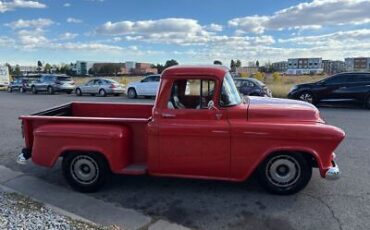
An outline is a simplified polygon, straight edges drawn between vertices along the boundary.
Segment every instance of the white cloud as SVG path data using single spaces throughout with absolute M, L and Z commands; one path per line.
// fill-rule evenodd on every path
M 40 18 L 38 19 L 26 20 L 20 19 L 16 21 L 11 22 L 6 24 L 5 25 L 13 29 L 30 28 L 30 27 L 35 28 L 42 28 L 47 27 L 55 23 L 50 19 L 44 18 Z
M 206 25 L 204 28 L 211 31 L 217 32 L 221 32 L 223 30 L 223 26 L 222 25 L 211 23 L 213 24 Z
M 70 7 L 72 5 L 69 3 L 65 3 L 64 2 L 63 7 Z
M 73 33 L 67 32 L 62 34 L 61 34 L 58 39 L 63 40 L 71 40 L 77 37 L 78 35 L 77 33 Z
M 276 12 L 272 15 L 262 16 L 257 15 L 231 19 L 228 23 L 229 25 L 245 32 L 262 33 L 266 30 L 274 30 L 294 28 L 297 29 L 316 29 L 320 26 L 331 25 L 361 24 L 370 22 L 370 0 L 315 0 L 308 3 L 302 3 Z
M 70 17 L 65 20 L 69 23 L 75 23 L 76 24 L 84 22 L 80 19 L 75 18 L 71 17 Z
M 40 9 L 48 7 L 45 4 L 41 3 L 38 1 L 33 1 L 17 0 L 13 0 L 11 1 L 0 1 L 0 13 L 5 13 L 3 12 L 14 10 L 18 8 L 36 8 Z

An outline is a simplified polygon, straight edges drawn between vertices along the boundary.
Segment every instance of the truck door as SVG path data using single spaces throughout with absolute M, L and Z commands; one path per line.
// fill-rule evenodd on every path
M 172 84 L 171 94 L 169 98 L 167 108 L 162 109 L 158 122 L 159 134 L 159 149 L 160 155 L 159 166 L 162 174 L 207 177 L 229 177 L 230 153 L 230 130 L 226 110 L 210 109 L 208 107 L 210 101 L 214 102 L 214 93 L 217 88 L 217 81 L 211 79 L 207 80 L 203 79 L 185 79 L 183 80 L 175 80 Z

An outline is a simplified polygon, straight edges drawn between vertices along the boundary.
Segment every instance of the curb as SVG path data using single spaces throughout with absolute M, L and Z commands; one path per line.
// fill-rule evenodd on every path
M 131 230 L 145 229 L 152 230 L 163 229 L 186 230 L 189 228 L 162 220 L 155 221 L 150 217 L 134 210 L 116 206 L 114 204 L 102 201 L 85 194 L 79 193 L 60 186 L 54 185 L 46 182 L 38 178 L 27 175 L 0 165 L 0 186 L 5 190 L 16 192 L 29 197 L 39 202 L 43 203 L 58 213 L 72 218 L 82 220 L 89 223 L 94 223 L 100 225 L 116 225 L 126 230 L 133 229 Z

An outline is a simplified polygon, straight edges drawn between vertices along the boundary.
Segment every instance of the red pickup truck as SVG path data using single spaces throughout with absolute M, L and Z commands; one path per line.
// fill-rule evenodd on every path
M 312 176 L 312 167 L 318 167 L 322 178 L 337 179 L 340 173 L 334 160 L 335 156 L 334 151 L 346 134 L 340 129 L 327 124 L 320 118 L 318 110 L 313 105 L 300 101 L 254 97 L 241 98 L 227 69 L 220 66 L 178 66 L 166 69 L 162 75 L 159 89 L 154 105 L 144 104 L 129 104 L 74 102 L 57 107 L 35 114 L 21 117 L 25 142 L 25 147 L 17 160 L 22 163 L 30 157 L 35 164 L 52 168 L 59 158 L 63 158 L 62 165 L 64 176 L 73 188 L 83 192 L 93 192 L 100 188 L 109 177 L 110 173 L 130 175 L 143 175 L 223 180 L 241 182 L 256 173 L 261 183 L 268 191 L 278 194 L 290 194 L 298 192 L 306 186 Z

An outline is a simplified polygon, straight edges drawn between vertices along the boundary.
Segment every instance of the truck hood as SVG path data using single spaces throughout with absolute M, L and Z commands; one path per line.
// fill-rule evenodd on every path
M 298 122 L 324 122 L 320 117 L 318 109 L 313 105 L 306 102 L 294 100 L 262 97 L 257 97 L 249 96 L 247 99 L 249 105 L 248 108 L 248 120 L 271 121 Z

